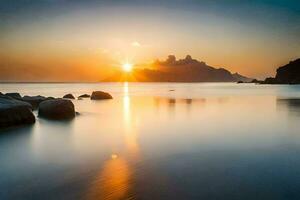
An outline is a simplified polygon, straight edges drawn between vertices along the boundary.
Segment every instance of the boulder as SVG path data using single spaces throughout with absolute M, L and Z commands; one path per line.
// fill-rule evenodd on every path
M 0 95 L 0 127 L 7 127 L 11 126 L 27 124 L 31 124 L 35 123 L 35 117 L 33 113 L 32 112 L 32 106 L 28 103 L 13 99 L 10 97 L 4 97 L 4 95 Z
M 112 99 L 112 96 L 108 93 L 100 91 L 94 91 L 91 96 L 91 100 L 97 100 L 108 99 Z
M 20 94 L 18 93 L 6 93 L 5 95 L 15 99 L 20 100 L 22 98 Z
M 67 94 L 62 97 L 64 98 L 71 99 L 75 99 L 75 97 L 71 94 Z
M 74 105 L 72 102 L 72 101 L 65 99 L 53 99 L 49 100 L 46 100 L 40 103 L 38 113 L 39 117 L 42 117 L 55 120 L 71 119 L 75 117 L 75 110 Z
M 33 108 L 33 109 L 37 109 L 40 103 L 43 101 L 47 100 L 49 98 L 47 98 L 43 96 L 37 95 L 39 96 L 26 96 L 22 97 L 22 99 L 21 100 L 31 104 Z
M 33 109 L 32 105 L 30 103 L 24 102 L 20 100 L 17 100 L 11 97 L 4 95 L 0 95 L 0 100 L 1 100 L 5 99 L 10 101 L 10 104 L 16 104 L 20 105 L 21 104 L 27 107 L 31 110 Z
M 15 99 L 9 96 L 3 95 L 5 94 L 0 94 L 0 98 L 4 99 L 15 100 Z
M 88 94 L 82 94 L 84 95 L 80 95 L 79 98 L 90 98 L 92 96 Z

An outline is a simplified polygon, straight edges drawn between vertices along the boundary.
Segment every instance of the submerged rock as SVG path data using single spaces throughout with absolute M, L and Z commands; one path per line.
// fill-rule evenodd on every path
M 7 127 L 11 126 L 27 124 L 31 124 L 35 123 L 35 117 L 33 113 L 32 112 L 32 106 L 28 103 L 13 99 L 10 97 L 4 97 L 4 95 L 0 95 L 0 127 Z
M 100 91 L 94 91 L 91 96 L 91 100 L 97 100 L 108 99 L 112 99 L 112 96 L 108 93 Z
M 71 99 L 75 99 L 75 97 L 71 94 L 67 94 L 62 97 L 64 98 Z
M 72 101 L 65 99 L 53 99 L 51 100 L 47 100 L 40 103 L 39 108 L 38 115 L 45 118 L 57 120 L 70 119 L 74 118 L 75 116 L 75 110 L 74 105 L 72 102 Z
M 90 98 L 92 96 L 88 94 L 84 94 L 82 95 L 81 95 L 77 98 Z

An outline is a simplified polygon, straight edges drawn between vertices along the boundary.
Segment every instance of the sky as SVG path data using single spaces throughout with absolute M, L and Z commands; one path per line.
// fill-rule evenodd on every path
M 179 59 L 188 54 L 199 61 L 203 61 L 212 66 L 225 68 L 233 72 L 238 72 L 249 77 L 262 79 L 266 77 L 275 75 L 276 68 L 300 57 L 300 0 L 253 0 L 249 1 L 235 0 L 162 0 L 158 1 L 142 0 L 112 0 L 108 1 L 92 0 L 1 0 L 0 4 L 0 81 L 97 81 L 106 77 L 114 70 L 120 67 L 124 63 L 129 62 L 139 66 L 146 65 L 156 59 L 164 59 L 169 55 L 175 55 Z

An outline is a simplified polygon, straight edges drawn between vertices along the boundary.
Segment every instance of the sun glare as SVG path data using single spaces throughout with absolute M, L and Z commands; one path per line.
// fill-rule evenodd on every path
M 123 64 L 122 67 L 123 71 L 128 72 L 130 72 L 131 71 L 133 66 L 131 65 L 133 64 L 127 63 Z

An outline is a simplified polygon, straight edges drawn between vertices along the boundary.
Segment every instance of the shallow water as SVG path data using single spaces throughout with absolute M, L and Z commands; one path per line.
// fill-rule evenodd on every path
M 73 101 L 80 115 L 70 122 L 56 122 L 38 118 L 34 125 L 0 130 L 0 199 L 106 199 L 110 200 L 121 199 L 243 199 L 300 199 L 300 86 L 287 86 L 222 83 L 107 83 L 103 84 L 0 84 L 0 92 L 19 92 L 23 95 L 42 95 L 60 97 L 67 93 L 72 93 L 76 96 L 96 90 L 107 91 L 113 95 L 114 100 L 94 101 L 87 99 Z

